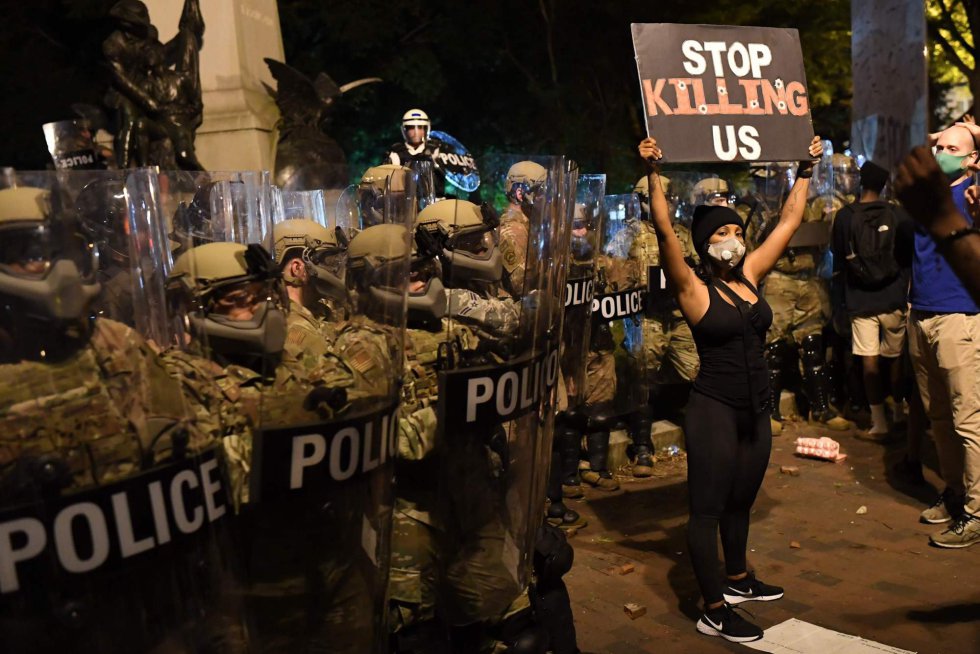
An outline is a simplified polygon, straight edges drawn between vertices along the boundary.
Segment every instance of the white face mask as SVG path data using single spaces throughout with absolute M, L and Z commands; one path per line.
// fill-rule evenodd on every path
M 734 268 L 742 259 L 745 253 L 745 246 L 737 239 L 733 237 L 720 242 L 710 244 L 707 250 L 708 255 L 717 262 L 729 268 Z

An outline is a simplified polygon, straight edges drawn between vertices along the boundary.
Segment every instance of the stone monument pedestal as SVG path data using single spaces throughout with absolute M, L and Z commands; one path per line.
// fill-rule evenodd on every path
M 262 81 L 274 88 L 276 84 L 263 60 L 267 57 L 283 61 L 284 57 L 276 0 L 205 0 L 200 3 L 206 29 L 199 61 L 204 107 L 203 123 L 196 133 L 195 145 L 198 158 L 207 170 L 273 170 L 277 134 L 275 127 L 280 113 L 262 85 Z M 151 21 L 158 29 L 160 42 L 166 42 L 176 34 L 182 4 L 173 0 L 144 0 L 149 10 Z

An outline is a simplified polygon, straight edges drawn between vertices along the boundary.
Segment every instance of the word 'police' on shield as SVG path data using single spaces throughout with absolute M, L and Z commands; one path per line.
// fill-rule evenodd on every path
M 813 132 L 804 66 L 798 33 L 796 29 L 674 24 L 632 24 L 631 28 L 648 134 L 655 137 L 664 154 L 664 161 L 679 162 L 782 161 L 805 159 Z

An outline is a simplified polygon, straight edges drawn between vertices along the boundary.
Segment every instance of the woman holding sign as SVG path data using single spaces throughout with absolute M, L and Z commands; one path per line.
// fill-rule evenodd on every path
M 747 570 L 746 554 L 750 511 L 767 469 L 771 447 L 768 378 L 763 352 L 765 334 L 772 322 L 773 313 L 756 286 L 774 266 L 802 221 L 814 161 L 800 161 L 796 180 L 783 207 L 778 224 L 763 243 L 747 255 L 744 240 L 745 227 L 739 215 L 729 207 L 704 205 L 696 208 L 691 227 L 693 244 L 701 262 L 694 270 L 685 262 L 680 243 L 673 230 L 656 163 L 663 154 L 652 137 L 639 143 L 639 154 L 649 166 L 652 214 L 663 266 L 684 317 L 692 329 L 701 364 L 687 409 L 685 426 L 690 500 L 688 539 L 692 562 L 706 608 L 697 625 L 698 632 L 742 643 L 762 638 L 763 630 L 734 613 L 731 606 L 748 600 L 770 601 L 782 598 L 784 589 L 763 583 Z M 717 576 L 717 535 L 720 527 L 727 577 L 724 581 Z M 821 154 L 820 139 L 814 136 L 808 151 L 816 160 Z

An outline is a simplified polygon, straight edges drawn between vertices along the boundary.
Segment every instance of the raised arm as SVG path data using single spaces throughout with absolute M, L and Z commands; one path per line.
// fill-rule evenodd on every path
M 683 302 L 683 297 L 692 295 L 699 282 L 690 266 L 685 262 L 681 244 L 674 231 L 670 220 L 668 204 L 663 192 L 656 163 L 662 156 L 662 152 L 652 137 L 648 137 L 639 144 L 638 150 L 648 169 L 648 186 L 650 195 L 651 217 L 657 236 L 660 259 L 675 295 Z
M 901 163 L 896 176 L 896 194 L 911 216 L 935 239 L 938 248 L 975 301 L 980 303 L 980 233 L 971 230 L 976 223 L 971 224 L 957 208 L 953 200 L 947 179 L 939 168 L 929 148 L 920 146 L 914 149 Z
M 773 268 L 802 222 L 813 168 L 815 161 L 808 160 L 799 162 L 796 179 L 787 199 L 782 208 L 779 221 L 770 234 L 758 247 L 746 256 L 743 270 L 745 275 L 753 284 L 757 284 Z M 822 147 L 819 136 L 815 136 L 809 147 L 809 153 L 815 160 L 822 154 Z

